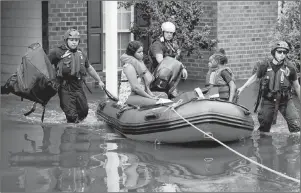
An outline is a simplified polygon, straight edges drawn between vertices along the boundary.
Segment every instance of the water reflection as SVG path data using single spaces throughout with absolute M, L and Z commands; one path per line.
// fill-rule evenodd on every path
M 300 135 L 292 135 L 280 133 L 277 133 L 265 135 L 261 135 L 255 132 L 252 137 L 253 145 L 249 150 L 249 158 L 259 163 L 281 173 L 293 178 L 300 179 Z M 241 174 L 241 183 L 243 186 L 245 182 L 251 181 L 255 183 L 256 187 L 255 191 L 266 191 L 267 188 L 270 191 L 300 191 L 300 184 L 292 181 L 284 177 L 271 172 L 264 169 L 256 165 L 245 160 L 239 160 L 241 161 L 234 162 L 230 164 L 230 171 L 237 174 Z M 286 158 L 293 157 L 295 161 L 290 161 Z M 295 170 L 290 169 L 292 166 Z
M 99 148 L 100 144 L 100 140 L 93 140 L 93 135 L 76 128 L 68 127 L 66 128 L 61 136 L 61 140 L 59 146 L 60 153 L 53 153 L 49 151 L 52 144 L 50 140 L 51 130 L 55 130 L 55 128 L 47 127 L 43 127 L 44 137 L 43 135 L 42 145 L 37 149 L 41 150 L 36 152 L 34 147 L 32 152 L 24 152 L 12 153 L 10 157 L 10 163 L 11 167 L 21 167 L 25 172 L 17 179 L 22 182 L 16 183 L 20 186 L 24 185 L 27 191 L 41 192 L 52 191 L 82 192 L 87 191 L 88 186 L 96 185 L 95 189 L 99 189 L 99 183 L 93 183 L 96 178 L 104 178 L 105 174 L 104 168 L 102 167 L 105 159 L 102 154 L 103 152 L 101 148 Z M 44 188 L 39 188 L 42 184 Z M 27 181 L 25 185 L 23 181 Z
M 9 159 L 10 169 L 16 171 L 13 180 L 10 185 L 14 184 L 19 189 L 28 192 L 137 192 L 152 191 L 165 192 L 188 191 L 202 192 L 215 191 L 299 191 L 300 185 L 265 170 L 254 164 L 249 162 L 223 147 L 181 146 L 161 145 L 134 141 L 125 139 L 114 133 L 89 131 L 85 128 L 71 127 L 66 127 L 60 133 L 57 128 L 50 126 L 42 126 L 43 136 L 41 145 L 37 147 L 38 141 L 34 141 L 30 135 L 24 135 L 24 140 L 30 144 L 31 150 L 11 153 Z M 244 140 L 229 145 L 234 150 L 266 166 L 300 180 L 300 136 L 296 135 L 282 134 L 260 135 L 255 132 L 251 139 Z

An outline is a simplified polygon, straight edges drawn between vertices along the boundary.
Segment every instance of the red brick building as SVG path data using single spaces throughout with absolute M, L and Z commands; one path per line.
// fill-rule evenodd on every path
M 104 27 L 104 19 L 106 11 L 102 1 L 57 1 L 29 2 L 1 1 L 1 57 L 1 65 L 2 81 L 5 80 L 10 73 L 14 72 L 21 59 L 28 45 L 34 41 L 42 42 L 46 52 L 50 49 L 62 42 L 62 36 L 67 29 L 72 27 L 76 27 L 82 35 L 81 47 L 87 52 L 91 62 L 98 71 L 105 71 L 105 58 L 104 37 L 106 33 Z M 224 48 L 229 60 L 229 65 L 233 70 L 237 79 L 243 79 L 249 77 L 255 62 L 269 54 L 270 31 L 277 20 L 278 14 L 278 1 L 200 1 L 204 6 L 205 14 L 202 20 L 202 24 L 209 24 L 212 28 L 211 37 L 219 39 L 218 47 Z M 135 20 L 135 11 L 133 7 L 131 10 L 118 9 L 118 55 L 123 53 L 128 42 L 133 39 L 133 35 L 129 32 L 130 22 Z M 194 55 L 184 59 L 183 62 L 187 67 L 189 74 L 189 79 L 204 80 L 208 69 L 208 59 L 211 53 L 208 51 L 204 51 L 202 57 Z

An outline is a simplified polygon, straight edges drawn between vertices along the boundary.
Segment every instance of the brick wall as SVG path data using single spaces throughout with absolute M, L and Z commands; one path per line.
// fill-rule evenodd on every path
M 212 1 L 210 2 L 204 2 L 205 15 L 202 19 L 202 25 L 207 24 L 212 27 L 211 38 L 217 38 L 219 42 L 217 46 L 219 48 L 224 48 L 229 60 L 228 64 L 234 72 L 236 79 L 245 79 L 250 76 L 254 64 L 259 60 L 270 54 L 269 43 L 271 39 L 270 34 L 271 30 L 277 19 L 278 9 L 278 1 Z M 183 62 L 187 67 L 189 75 L 189 79 L 205 80 L 205 77 L 208 70 L 208 59 L 213 52 L 203 51 L 202 57 L 194 55 L 183 60 Z
M 250 76 L 254 64 L 259 60 L 270 54 L 269 42 L 271 40 L 269 36 L 272 28 L 277 19 L 278 9 L 278 1 L 218 1 L 217 37 L 219 41 L 218 46 L 224 48 L 229 60 L 228 64 L 234 72 L 237 79 L 244 79 Z
M 208 62 L 209 56 L 214 52 L 205 50 L 201 52 L 201 55 L 198 55 L 194 54 L 188 57 L 185 57 L 182 62 L 186 65 L 189 76 L 188 79 L 201 80 L 205 80 L 206 74 L 208 70 Z M 205 1 L 200 3 L 204 4 L 203 5 L 204 14 L 202 18 L 199 20 L 201 20 L 201 24 L 199 24 L 203 26 L 207 25 L 211 27 L 210 39 L 211 38 L 216 38 L 217 36 L 217 2 L 215 1 Z
M 48 8 L 49 16 L 48 14 L 49 20 L 49 50 L 60 44 L 64 42 L 62 40 L 65 32 L 70 28 L 75 28 L 80 32 L 81 36 L 81 41 L 80 46 L 86 53 L 87 51 L 87 1 L 61 1 L 55 0 L 57 1 L 49 1 Z
M 271 29 L 276 22 L 278 10 L 278 5 L 277 1 L 200 1 L 204 6 L 204 15 L 201 19 L 201 25 L 207 24 L 212 27 L 210 37 L 219 39 L 218 48 L 224 48 L 229 60 L 229 65 L 234 72 L 236 79 L 244 79 L 249 77 L 255 62 L 270 54 L 268 45 L 270 40 L 269 36 Z M 62 42 L 62 36 L 67 29 L 72 27 L 78 29 L 82 35 L 82 41 L 80 46 L 87 52 L 87 5 L 86 1 L 49 1 L 49 47 L 50 49 Z M 189 79 L 204 80 L 208 69 L 208 61 L 209 57 L 213 52 L 207 51 L 203 51 L 201 56 L 195 55 L 184 58 L 183 62 L 187 67 L 189 75 Z

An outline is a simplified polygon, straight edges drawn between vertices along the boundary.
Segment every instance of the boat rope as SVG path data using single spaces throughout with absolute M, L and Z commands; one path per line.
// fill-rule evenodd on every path
M 181 99 L 180 98 L 177 102 L 172 104 L 167 107 L 169 108 L 167 108 L 162 112 L 165 112 L 170 109 L 171 109 L 175 110 L 175 108 L 182 104 L 183 100 Z
M 174 111 L 177 115 L 190 125 L 196 129 L 201 132 L 208 137 L 214 140 L 220 144 L 234 153 L 249 161 L 254 164 L 263 168 L 271 172 L 288 179 L 298 183 L 299 185 L 300 183 L 300 179 L 297 179 L 284 174 L 274 170 L 259 163 L 241 154 L 228 146 L 212 136 L 213 135 L 208 134 L 197 127 L 191 123 L 177 112 L 174 108 L 175 107 L 171 106 L 170 109 Z
M 114 101 L 118 101 L 118 98 L 116 97 L 107 90 L 105 86 L 104 85 L 103 89 L 105 93 L 110 99 Z

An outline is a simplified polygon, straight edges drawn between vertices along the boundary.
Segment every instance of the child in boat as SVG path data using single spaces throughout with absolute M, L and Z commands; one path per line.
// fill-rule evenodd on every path
M 219 98 L 226 101 L 232 102 L 236 102 L 236 96 L 235 98 L 236 92 L 236 85 L 234 81 L 234 76 L 232 71 L 229 67 L 225 66 L 228 62 L 228 60 L 226 56 L 225 51 L 222 47 L 221 49 L 213 54 L 209 59 L 209 64 L 208 64 L 210 69 L 214 69 L 208 76 L 209 87 L 213 88 L 217 86 L 218 90 Z
M 122 68 L 123 67 L 121 75 L 121 82 L 119 90 L 119 100 L 117 104 L 121 106 L 125 104 L 139 105 L 147 105 L 156 104 L 159 98 L 167 98 L 166 94 L 162 92 L 152 92 L 149 87 L 151 82 L 155 79 L 146 67 L 143 61 L 143 44 L 139 41 L 132 41 L 127 45 L 126 53 L 122 55 L 120 59 L 123 64 Z

